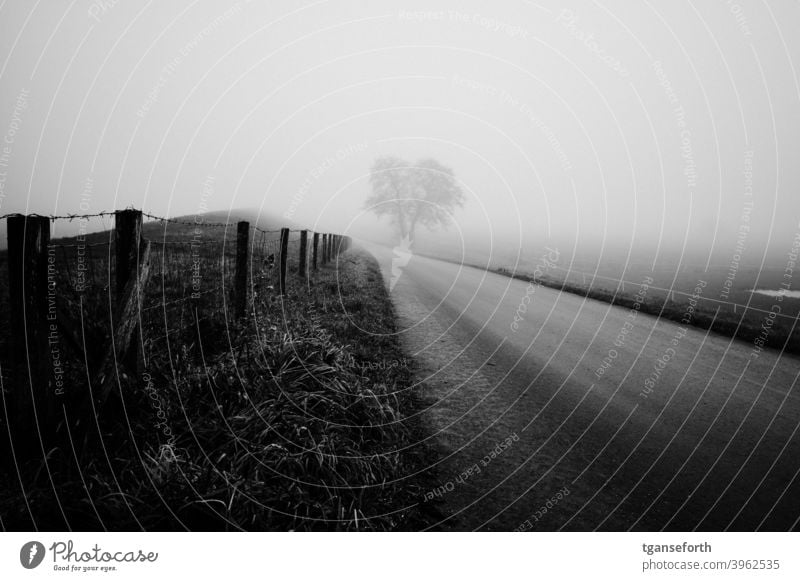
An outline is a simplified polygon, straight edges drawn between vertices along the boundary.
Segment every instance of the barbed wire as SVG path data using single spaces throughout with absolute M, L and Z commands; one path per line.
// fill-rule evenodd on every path
M 144 237 L 142 239 L 155 244 L 166 245 L 183 245 L 188 246 L 197 245 L 220 244 L 219 240 L 174 240 L 160 240 Z
M 209 222 L 194 220 L 196 221 L 180 220 L 158 216 L 144 212 L 142 212 L 142 215 L 156 221 L 167 223 L 191 226 L 196 227 L 205 227 L 222 228 L 233 227 L 233 223 Z
M 71 221 L 77 219 L 86 219 L 100 217 L 106 217 L 115 216 L 119 211 L 104 211 L 91 214 L 76 214 L 54 215 L 45 215 L 34 213 L 33 214 L 11 213 L 0 215 L 0 219 L 22 217 L 45 218 L 50 219 L 51 221 L 64 219 Z
M 261 233 L 268 234 L 280 233 L 282 229 L 268 230 L 263 229 L 256 226 L 255 225 L 254 230 Z
M 111 245 L 115 243 L 112 239 L 108 241 L 93 243 L 76 243 L 72 244 L 56 243 L 52 243 L 48 244 L 49 247 L 54 248 L 90 248 L 94 247 L 107 246 Z
M 72 221 L 78 219 L 86 219 L 102 217 L 112 217 L 126 210 L 116 210 L 85 214 L 70 214 L 54 215 L 56 214 L 45 215 L 36 213 L 24 214 L 17 212 L 0 215 L 0 219 L 23 217 L 40 218 L 45 218 L 52 221 L 59 220 L 67 220 Z M 208 222 L 201 220 L 190 221 L 164 217 L 141 211 L 142 216 L 158 222 L 175 224 L 198 227 L 203 227 L 222 228 L 233 227 L 234 222 L 223 223 L 221 222 Z M 283 228 L 269 230 L 261 228 L 257 226 L 253 226 L 253 230 L 267 234 L 273 234 L 282 232 Z M 315 231 L 308 229 L 290 229 L 289 233 L 300 233 L 305 231 L 313 234 Z M 319 232 L 319 234 L 328 234 Z

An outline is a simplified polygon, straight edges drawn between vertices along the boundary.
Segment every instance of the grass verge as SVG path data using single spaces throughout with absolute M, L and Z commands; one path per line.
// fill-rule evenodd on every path
M 755 309 L 741 309 L 740 314 L 728 310 L 717 310 L 698 304 L 693 306 L 687 322 L 688 301 L 670 301 L 666 295 L 658 296 L 648 296 L 640 300 L 634 295 L 623 292 L 574 284 L 545 275 L 534 279 L 531 274 L 511 270 L 506 268 L 490 268 L 476 264 L 467 263 L 435 255 L 419 253 L 417 254 L 463 266 L 468 266 L 526 282 L 534 282 L 553 289 L 574 294 L 625 308 L 633 308 L 654 316 L 708 330 L 722 336 L 735 338 L 752 344 L 772 348 L 784 353 L 800 355 L 800 329 L 795 320 L 786 317 L 778 319 Z M 786 312 L 797 312 L 796 307 Z
M 535 282 L 547 287 L 585 297 L 625 308 L 635 308 L 640 311 L 654 316 L 708 330 L 720 335 L 734 338 L 754 344 L 758 341 L 763 345 L 789 354 L 800 355 L 800 328 L 786 320 L 777 320 L 761 311 L 745 310 L 740 314 L 735 314 L 725 311 L 718 311 L 698 304 L 693 306 L 687 301 L 672 302 L 665 296 L 637 299 L 636 295 L 611 290 L 587 287 L 561 281 L 543 276 L 534 280 L 530 275 L 511 272 L 505 268 L 490 270 L 498 274 L 529 282 Z M 686 315 L 691 305 L 691 316 Z
M 419 477 L 426 453 L 414 444 L 419 429 L 410 419 L 417 405 L 409 369 L 396 337 L 394 315 L 376 262 L 363 252 L 351 251 L 340 256 L 336 266 L 322 267 L 308 282 L 292 277 L 285 297 L 276 296 L 272 289 L 255 297 L 251 315 L 239 322 L 206 319 L 147 350 L 143 369 L 126 380 L 114 400 L 95 416 L 78 397 L 66 408 L 57 443 L 46 450 L 46 458 L 10 465 L 0 480 L 0 524 L 4 530 L 386 530 L 416 529 L 423 518 L 415 507 L 420 489 Z M 12 387 L 3 386 L 8 398 Z

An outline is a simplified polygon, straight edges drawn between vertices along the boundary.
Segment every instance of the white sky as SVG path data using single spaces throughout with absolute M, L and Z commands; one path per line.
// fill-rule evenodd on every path
M 203 183 L 213 176 L 213 193 L 204 199 L 209 210 L 255 207 L 322 230 L 375 231 L 375 222 L 359 213 L 368 192 L 367 173 L 375 157 L 391 153 L 411 160 L 430 156 L 455 169 L 469 200 L 447 237 L 508 247 L 546 241 L 585 248 L 688 250 L 703 258 L 714 248 L 724 263 L 734 250 L 745 204 L 745 157 L 752 150 L 752 203 L 745 259 L 758 263 L 768 245 L 780 258 L 800 228 L 800 37 L 800 3 L 786 0 L 772 2 L 678 1 L 538 3 L 515 0 L 497 3 L 432 0 L 400 3 L 368 1 L 180 2 L 40 2 L 7 0 L 0 10 L 0 149 L 0 212 L 79 213 L 88 179 L 92 185 L 82 207 L 92 212 L 134 206 L 156 214 L 173 216 L 201 211 Z

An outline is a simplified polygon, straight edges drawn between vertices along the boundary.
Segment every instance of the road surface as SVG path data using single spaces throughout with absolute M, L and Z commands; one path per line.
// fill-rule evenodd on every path
M 436 528 L 450 530 L 797 530 L 800 516 L 800 390 L 797 385 L 800 359 L 770 350 L 757 351 L 753 345 L 622 308 L 472 268 L 414 255 L 406 265 L 386 247 L 367 245 L 379 261 L 397 311 L 402 342 L 415 359 L 415 375 L 427 405 L 422 418 L 441 459 L 435 467 L 436 483 L 424 494 L 443 514 Z

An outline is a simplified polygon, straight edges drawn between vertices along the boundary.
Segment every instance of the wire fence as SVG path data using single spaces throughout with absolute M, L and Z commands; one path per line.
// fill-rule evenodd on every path
M 0 300 L 0 361 L 3 383 L 53 383 L 54 371 L 68 375 L 81 372 L 102 384 L 102 371 L 108 360 L 125 361 L 127 351 L 138 349 L 145 361 L 156 353 L 178 349 L 193 337 L 198 338 L 244 316 L 258 299 L 285 294 L 287 279 L 306 280 L 351 243 L 347 236 L 284 228 L 269 230 L 251 226 L 249 222 L 217 223 L 169 219 L 134 210 L 89 214 L 52 216 L 7 214 L 8 250 L 0 252 L 0 292 L 5 300 Z M 103 219 L 114 218 L 113 230 L 50 239 L 52 222 Z

